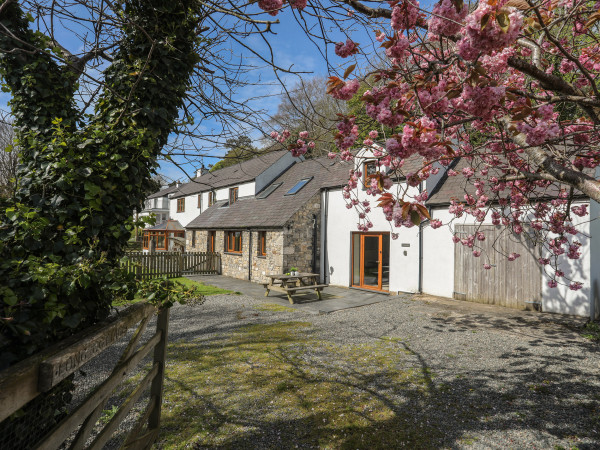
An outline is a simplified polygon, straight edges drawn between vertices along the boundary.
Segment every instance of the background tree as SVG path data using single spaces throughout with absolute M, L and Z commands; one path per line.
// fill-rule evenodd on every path
M 345 102 L 335 99 L 326 93 L 326 79 L 322 77 L 315 77 L 307 80 L 300 80 L 290 89 L 286 89 L 281 98 L 281 102 L 278 107 L 277 113 L 273 115 L 269 125 L 276 130 L 288 129 L 294 136 L 303 131 L 308 131 L 311 138 L 317 145 L 306 154 L 310 156 L 322 156 L 335 149 L 334 131 L 340 115 L 349 112 Z
M 227 139 L 224 145 L 227 151 L 220 161 L 215 164 L 210 170 L 211 171 L 218 170 L 245 161 L 254 157 L 261 153 L 252 144 L 251 138 L 245 135 L 242 135 L 235 138 L 231 138 Z

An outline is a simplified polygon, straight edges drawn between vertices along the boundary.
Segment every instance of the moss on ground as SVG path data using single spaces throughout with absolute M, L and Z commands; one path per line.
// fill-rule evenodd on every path
M 383 340 L 373 345 L 340 345 L 322 342 L 314 337 L 314 330 L 309 323 L 296 321 L 243 326 L 229 334 L 187 342 L 177 342 L 169 345 L 161 433 L 158 444 L 160 448 L 211 447 L 235 448 L 264 445 L 282 448 L 292 444 L 324 448 L 387 448 L 402 445 L 421 448 L 435 447 L 442 435 L 434 426 L 415 420 L 414 410 L 421 400 L 426 397 L 432 376 L 427 370 L 416 369 L 406 362 L 412 355 L 394 340 Z
M 281 312 L 293 312 L 297 311 L 296 309 L 282 305 L 271 303 L 264 303 L 266 304 L 262 304 L 254 306 L 254 309 L 256 309 L 260 311 Z

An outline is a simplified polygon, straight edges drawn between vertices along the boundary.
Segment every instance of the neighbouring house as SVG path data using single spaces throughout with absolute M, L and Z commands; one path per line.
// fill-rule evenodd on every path
M 162 224 L 170 219 L 169 200 L 169 195 L 177 190 L 178 186 L 177 184 L 169 187 L 165 187 L 159 191 L 147 197 L 144 203 L 144 209 L 138 213 L 139 217 L 148 216 L 154 216 L 156 219 L 155 225 Z M 146 227 L 150 227 L 149 223 Z
M 177 220 L 168 220 L 167 221 L 144 229 L 143 234 L 142 248 L 145 252 L 150 250 L 161 251 L 185 251 L 185 230 Z M 152 249 L 151 241 L 154 241 L 154 248 Z
M 330 187 L 339 187 L 347 182 L 350 165 L 346 163 L 334 163 L 326 157 L 301 162 L 297 161 L 269 183 L 257 188 L 255 195 L 217 198 L 216 202 L 187 224 L 187 250 L 221 252 L 222 275 L 260 282 L 266 281 L 266 274 L 283 273 L 296 266 L 300 271 L 319 273 L 321 264 L 321 247 L 322 191 Z
M 198 171 L 197 176 L 189 182 L 178 186 L 169 196 L 170 202 L 170 217 L 178 221 L 185 227 L 200 214 L 217 202 L 234 200 L 254 196 L 261 191 L 283 172 L 300 159 L 294 157 L 285 149 L 259 155 L 249 160 L 211 172 L 202 173 Z

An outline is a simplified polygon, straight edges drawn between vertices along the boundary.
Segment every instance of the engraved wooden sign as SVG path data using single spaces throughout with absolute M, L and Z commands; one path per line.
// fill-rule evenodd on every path
M 155 307 L 145 304 L 133 309 L 130 313 L 116 320 L 82 339 L 75 344 L 55 354 L 41 363 L 39 367 L 38 388 L 43 393 L 57 384 L 104 350 L 125 336 L 129 328 L 151 312 Z

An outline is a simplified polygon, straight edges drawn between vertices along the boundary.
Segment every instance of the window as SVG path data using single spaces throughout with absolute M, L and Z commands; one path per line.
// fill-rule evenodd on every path
M 158 198 L 156 198 L 153 200 L 153 204 L 154 208 L 158 208 Z
M 215 247 L 215 243 L 216 231 L 209 231 L 208 234 L 207 251 L 210 252 L 214 252 Z
M 202 208 L 202 194 L 198 194 L 197 201 L 197 208 L 200 209 Z
M 177 212 L 184 212 L 185 210 L 185 198 L 181 198 L 177 199 Z
M 211 207 L 215 202 L 215 195 L 212 191 L 208 193 L 208 207 Z
M 261 199 L 267 198 L 270 194 L 283 184 L 284 183 L 280 182 L 271 185 L 266 189 L 261 192 L 256 198 Z
M 235 253 L 242 253 L 242 231 L 227 231 L 226 234 L 226 252 Z
M 266 256 L 266 231 L 259 231 L 258 234 L 258 256 Z
M 363 182 L 366 187 L 369 187 L 371 183 L 371 179 L 378 173 L 378 170 L 376 161 L 368 161 L 363 164 Z
M 238 187 L 234 187 L 229 189 L 229 203 L 230 205 L 236 202 L 238 198 Z
M 293 195 L 295 194 L 303 188 L 307 183 L 311 181 L 313 177 L 308 177 L 310 178 L 305 178 L 301 180 L 288 191 L 285 195 Z
M 191 234 L 191 247 L 194 248 L 196 244 L 196 232 L 194 229 Z

